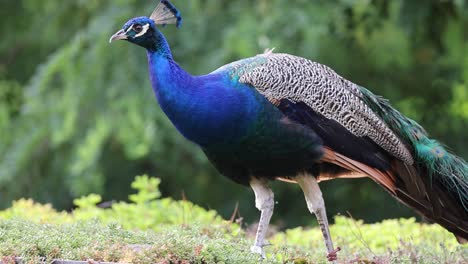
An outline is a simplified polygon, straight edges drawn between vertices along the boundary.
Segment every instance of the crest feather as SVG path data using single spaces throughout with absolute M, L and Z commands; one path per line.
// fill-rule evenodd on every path
M 177 10 L 173 4 L 172 4 L 167 0 L 161 0 L 153 12 L 150 16 L 150 18 L 154 21 L 156 25 L 176 24 L 177 27 L 180 27 L 182 23 L 182 18 L 179 11 Z

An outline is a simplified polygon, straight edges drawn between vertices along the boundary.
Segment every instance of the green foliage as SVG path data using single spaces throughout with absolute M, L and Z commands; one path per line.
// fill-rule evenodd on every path
M 254 238 L 240 229 L 238 225 L 221 219 L 215 212 L 205 210 L 189 202 L 158 198 L 159 191 L 157 187 L 160 180 L 143 176 L 137 178 L 133 185 L 138 191 L 136 196 L 142 198 L 132 203 L 117 203 L 107 210 L 95 206 L 102 199 L 96 195 L 91 195 L 75 200 L 78 208 L 71 213 L 57 212 L 49 205 L 42 205 L 29 200 L 21 200 L 14 203 L 12 207 L 0 212 L 0 257 L 22 256 L 30 263 L 36 263 L 40 260 L 64 259 L 106 261 L 133 263 L 212 263 L 258 263 L 258 256 L 251 254 L 249 250 Z M 364 224 L 363 222 L 339 216 L 331 229 L 336 244 L 343 248 L 338 257 L 343 261 L 390 263 L 462 263 L 468 252 L 468 246 L 459 246 L 452 235 L 438 225 L 418 224 L 413 219 L 389 220 L 375 224 Z M 273 244 L 267 247 L 267 263 L 326 263 L 322 236 L 319 228 L 309 229 L 296 228 L 275 234 L 269 241 Z M 190 222 L 180 216 L 182 207 Z
M 137 204 L 141 204 L 161 197 L 159 190 L 160 179 L 156 178 L 149 178 L 146 176 L 141 176 L 136 178 L 136 180 L 131 184 L 132 188 L 138 190 L 138 194 L 130 195 L 129 200 Z
M 74 204 L 78 207 L 71 213 L 57 212 L 49 204 L 43 205 L 35 203 L 31 200 L 22 199 L 14 202 L 12 207 L 0 212 L 0 218 L 6 219 L 10 219 L 18 217 L 37 222 L 59 223 L 72 222 L 87 220 L 98 219 L 103 223 L 113 223 L 117 221 L 119 224 L 128 229 L 147 229 L 160 230 L 165 228 L 169 225 L 183 225 L 191 223 L 203 223 L 207 225 L 217 225 L 225 223 L 214 210 L 206 210 L 188 201 L 175 201 L 169 198 L 160 199 L 160 193 L 158 187 L 160 180 L 156 178 L 150 178 L 147 176 L 138 176 L 132 184 L 132 187 L 136 189 L 138 193 L 128 196 L 132 203 L 122 202 L 113 203 L 110 209 L 103 209 L 97 206 L 102 200 L 101 196 L 96 194 L 91 194 L 74 200 Z
M 107 40 L 128 18 L 149 14 L 154 7 L 155 1 L 132 0 L 128 1 L 50 1 L 21 0 L 4 3 L 0 11 L 0 27 L 4 33 L 0 45 L 0 191 L 2 195 L 0 207 L 6 208 L 12 200 L 27 197 L 65 209 L 70 209 L 74 198 L 90 193 L 99 193 L 103 200 L 124 200 L 130 189 L 131 175 L 148 173 L 165 179 L 160 189 L 163 196 L 180 197 L 180 193 L 201 205 L 219 210 L 222 215 L 229 216 L 239 200 L 241 214 L 250 222 L 257 218 L 252 194 L 218 175 L 198 148 L 181 137 L 157 106 L 148 81 L 145 53 L 140 48 L 120 43 L 109 46 Z M 287 52 L 325 63 L 347 78 L 391 99 L 394 105 L 419 122 L 435 137 L 453 148 L 461 157 L 468 158 L 467 117 L 468 64 L 467 45 L 468 10 L 466 1 L 406 1 L 402 0 L 352 1 L 305 1 L 269 0 L 250 1 L 193 0 L 175 2 L 185 18 L 184 25 L 179 29 L 168 27 L 162 30 L 168 38 L 177 61 L 192 74 L 207 73 L 228 62 L 262 52 L 266 48 L 276 47 L 277 52 Z M 331 215 L 348 210 L 359 218 L 375 221 L 388 217 L 412 215 L 409 211 L 395 202 L 384 192 L 366 179 L 323 183 L 328 210 Z M 283 184 L 274 186 L 278 204 L 275 215 L 289 226 L 310 222 L 300 190 Z

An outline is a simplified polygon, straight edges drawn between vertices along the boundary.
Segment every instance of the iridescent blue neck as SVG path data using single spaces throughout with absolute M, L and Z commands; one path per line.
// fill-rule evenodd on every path
M 178 130 L 188 139 L 203 147 L 211 146 L 229 142 L 233 144 L 245 135 L 247 130 L 251 127 L 260 109 L 258 95 L 255 90 L 242 84 L 234 84 L 226 73 L 222 72 L 199 76 L 192 76 L 182 69 L 173 59 L 168 45 L 161 33 L 153 48 L 147 48 L 150 78 L 154 92 L 162 109 Z
M 192 78 L 192 76 L 183 70 L 173 59 L 171 51 L 169 46 L 163 35 L 158 30 L 155 33 L 154 43 L 151 47 L 147 48 L 147 55 L 148 59 L 150 80 L 154 91 L 163 109 L 169 104 L 174 104 L 176 100 L 177 96 L 181 96 L 185 89 L 190 89 L 189 83 Z
M 173 59 L 169 46 L 164 37 L 160 33 L 160 36 L 154 44 L 154 48 L 147 48 L 147 55 L 148 59 L 150 80 L 160 106 L 165 113 L 181 133 L 188 137 L 187 131 L 191 129 L 184 129 L 183 126 L 190 124 L 194 122 L 193 117 L 189 113 L 191 105 L 197 99 L 193 97 L 197 87 L 194 83 L 195 77 L 193 77 L 179 66 Z
M 150 38 L 148 38 L 147 45 L 143 45 L 147 50 L 148 54 L 152 53 L 157 54 L 168 59 L 172 60 L 172 54 L 169 45 L 166 40 L 163 34 L 155 27 L 154 32 Z

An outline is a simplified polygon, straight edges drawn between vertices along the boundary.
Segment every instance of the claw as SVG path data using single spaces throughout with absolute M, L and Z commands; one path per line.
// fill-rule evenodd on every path
M 328 261 L 336 261 L 337 259 L 337 251 L 338 253 L 341 249 L 342 248 L 338 247 L 336 249 L 328 253 L 327 256 Z
M 266 258 L 266 256 L 265 252 L 262 247 L 254 245 L 254 246 L 251 247 L 251 251 L 252 253 L 261 255 L 261 258 L 264 259 Z

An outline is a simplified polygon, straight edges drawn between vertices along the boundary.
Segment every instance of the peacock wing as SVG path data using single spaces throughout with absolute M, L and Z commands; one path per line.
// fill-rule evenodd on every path
M 254 87 L 274 104 L 278 104 L 281 100 L 286 99 L 295 103 L 304 103 L 315 112 L 328 119 L 335 121 L 357 137 L 367 137 L 391 155 L 409 164 L 413 164 L 413 157 L 404 142 L 388 127 L 386 123 L 373 112 L 362 99 L 362 95 L 358 86 L 340 76 L 327 66 L 299 57 L 287 54 L 278 54 L 269 52 L 252 58 L 250 63 L 239 63 L 233 70 L 233 75 L 239 76 L 239 82 L 249 84 Z

